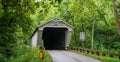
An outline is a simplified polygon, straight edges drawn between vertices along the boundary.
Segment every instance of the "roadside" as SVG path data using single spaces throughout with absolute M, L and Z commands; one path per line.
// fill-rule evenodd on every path
M 120 62 L 120 60 L 118 58 L 114 57 L 112 58 L 108 56 L 104 56 L 100 54 L 99 56 L 95 54 L 90 53 L 88 54 L 89 53 L 85 52 L 84 53 L 79 51 L 73 50 L 71 50 L 71 52 L 75 52 L 79 54 L 82 54 L 87 56 L 92 57 L 96 59 L 98 59 L 104 62 Z

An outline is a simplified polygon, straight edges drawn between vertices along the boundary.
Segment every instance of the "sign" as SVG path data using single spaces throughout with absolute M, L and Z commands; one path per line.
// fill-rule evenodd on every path
M 85 41 L 85 32 L 80 32 L 80 41 Z
M 54 21 L 49 24 L 51 26 L 62 26 L 64 25 L 60 22 L 58 21 Z
M 44 57 L 43 51 L 40 51 L 39 55 L 40 59 L 43 59 Z

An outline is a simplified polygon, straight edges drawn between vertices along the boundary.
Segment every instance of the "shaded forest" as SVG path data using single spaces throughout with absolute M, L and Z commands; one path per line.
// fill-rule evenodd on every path
M 101 50 L 116 53 L 120 53 L 120 9 L 120 0 L 0 0 L 0 62 L 8 62 L 8 61 L 12 62 L 16 62 L 18 60 L 23 59 L 25 60 L 21 62 L 26 62 L 25 59 L 25 58 L 29 60 L 28 62 L 30 62 L 30 57 L 32 61 L 33 60 L 36 59 L 28 56 L 31 55 L 29 56 L 35 55 L 36 49 L 33 50 L 30 46 L 30 37 L 34 30 L 38 25 L 43 23 L 47 21 L 46 20 L 50 19 L 54 17 L 58 17 L 62 19 L 75 27 L 74 30 L 71 41 L 70 46 L 75 46 L 85 48 L 89 48 L 97 50 Z M 85 32 L 85 41 L 80 41 L 80 32 Z M 16 60 L 12 60 L 16 58 Z M 34 54 L 31 53 L 35 52 L 34 53 Z

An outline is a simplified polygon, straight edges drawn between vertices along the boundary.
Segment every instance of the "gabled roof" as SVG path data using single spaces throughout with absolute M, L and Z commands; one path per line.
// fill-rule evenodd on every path
M 49 20 L 45 23 L 38 25 L 38 28 L 42 26 L 47 24 L 48 23 L 52 21 L 59 21 L 67 25 L 72 28 L 74 28 L 74 27 L 61 19 L 57 17 L 53 17 L 55 18 Z
M 42 24 L 38 25 L 33 33 L 30 38 L 34 35 L 37 30 L 39 30 L 39 28 L 51 22 L 52 21 L 57 21 L 61 22 L 66 25 L 73 29 L 74 27 L 61 19 L 57 17 L 55 17 Z

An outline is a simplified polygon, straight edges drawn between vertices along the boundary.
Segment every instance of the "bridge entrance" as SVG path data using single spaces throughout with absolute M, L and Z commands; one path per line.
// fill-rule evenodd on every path
M 67 29 L 68 28 L 45 28 L 43 31 L 43 35 L 42 36 L 44 44 L 45 49 L 46 49 L 50 50 L 48 49 L 53 50 L 54 50 L 58 49 L 56 50 L 61 49 L 65 49 L 65 33 Z

